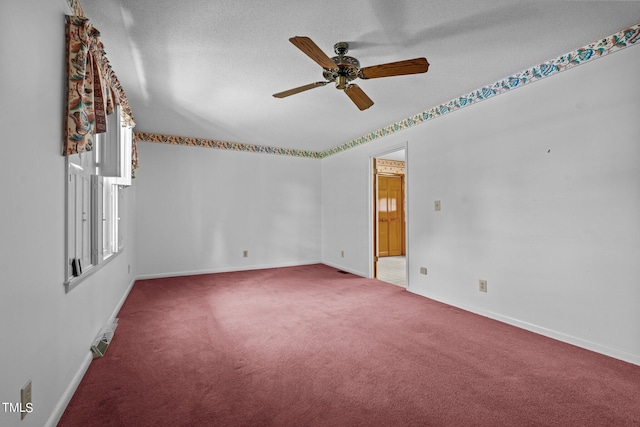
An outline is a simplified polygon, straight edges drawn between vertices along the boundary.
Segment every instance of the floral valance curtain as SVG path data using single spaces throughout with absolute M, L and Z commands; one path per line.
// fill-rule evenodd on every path
M 115 104 L 120 105 L 126 123 L 131 127 L 135 126 L 132 112 L 123 89 L 108 61 L 100 37 L 99 31 L 92 26 L 88 18 L 81 16 L 66 16 L 67 64 L 68 89 L 67 110 L 65 126 L 65 140 L 63 150 L 64 155 L 79 153 L 92 150 L 95 134 L 105 132 L 107 116 L 113 112 Z M 137 169 L 137 147 L 133 140 L 133 169 Z

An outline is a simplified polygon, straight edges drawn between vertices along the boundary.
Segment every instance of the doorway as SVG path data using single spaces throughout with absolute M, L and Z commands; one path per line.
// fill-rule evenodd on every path
M 406 261 L 407 248 L 406 241 L 406 184 L 405 149 L 373 157 L 373 245 L 374 249 L 373 264 L 374 277 L 383 281 L 405 287 L 407 286 Z
M 377 192 L 377 199 L 378 253 L 378 257 L 384 257 L 401 256 L 405 255 L 404 228 L 404 174 L 399 174 L 389 175 L 382 173 L 376 174 Z

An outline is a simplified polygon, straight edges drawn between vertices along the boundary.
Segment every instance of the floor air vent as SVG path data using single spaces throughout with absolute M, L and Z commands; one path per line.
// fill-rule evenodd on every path
M 91 351 L 94 359 L 101 357 L 103 357 L 113 337 L 116 328 L 119 320 L 115 318 L 103 328 L 94 341 L 91 347 Z

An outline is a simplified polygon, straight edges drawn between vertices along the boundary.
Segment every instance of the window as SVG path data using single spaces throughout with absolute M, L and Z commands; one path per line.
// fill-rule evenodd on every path
M 90 268 L 92 264 L 91 253 L 92 213 L 91 194 L 92 196 L 91 181 L 93 167 L 89 152 L 84 154 L 69 156 L 68 161 L 67 206 L 67 250 L 69 262 L 67 274 L 67 278 L 80 276 L 84 269 Z
M 119 106 L 109 118 L 109 125 L 106 133 L 96 135 L 94 146 L 92 151 L 67 156 L 66 194 L 67 198 L 67 231 L 65 277 L 65 284 L 67 291 L 123 250 L 122 228 L 120 226 L 120 213 L 123 188 L 131 183 L 131 154 L 132 128 L 124 126 Z

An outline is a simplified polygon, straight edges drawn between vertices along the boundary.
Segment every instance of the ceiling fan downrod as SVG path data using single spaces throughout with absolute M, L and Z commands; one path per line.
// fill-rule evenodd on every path
M 346 42 L 337 42 L 334 46 L 334 51 L 337 55 L 342 56 L 347 54 L 349 49 L 349 44 Z

